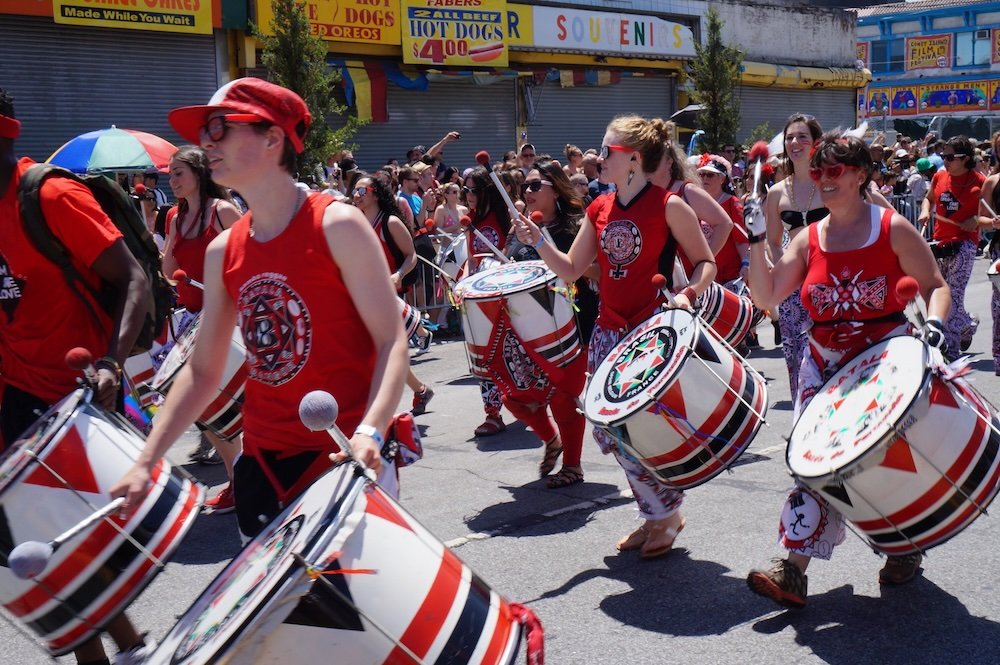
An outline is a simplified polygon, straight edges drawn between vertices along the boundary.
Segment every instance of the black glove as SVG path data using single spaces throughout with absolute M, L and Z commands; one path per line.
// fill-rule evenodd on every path
M 935 318 L 930 318 L 926 320 L 923 330 L 923 336 L 926 343 L 931 346 L 938 348 L 943 355 L 948 348 L 945 340 L 943 323 L 939 320 Z

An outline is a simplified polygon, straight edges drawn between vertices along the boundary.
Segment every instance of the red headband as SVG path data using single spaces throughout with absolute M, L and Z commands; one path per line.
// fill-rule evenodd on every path
M 21 123 L 16 119 L 0 114 L 0 138 L 15 139 L 19 137 Z

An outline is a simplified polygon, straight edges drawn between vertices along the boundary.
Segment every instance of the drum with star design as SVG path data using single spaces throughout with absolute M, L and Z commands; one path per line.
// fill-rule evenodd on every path
M 226 363 L 217 394 L 198 420 L 198 424 L 226 440 L 234 439 L 243 432 L 242 406 L 248 373 L 246 358 L 246 348 L 240 330 L 237 326 L 233 331 Z M 166 396 L 176 376 L 187 360 L 194 348 L 201 318 L 200 314 L 182 334 L 164 360 L 151 384 L 152 388 Z
M 703 484 L 732 465 L 753 439 L 764 420 L 767 406 L 767 391 L 764 378 L 705 329 L 703 323 L 687 309 L 667 309 L 646 320 L 619 342 L 595 371 L 585 392 L 584 411 L 588 420 L 607 433 L 661 481 L 681 490 Z
M 930 352 L 925 343 L 912 336 L 899 336 L 877 343 L 852 359 L 826 382 L 805 409 L 793 428 L 786 455 L 787 466 L 796 480 L 821 496 L 864 532 L 872 547 L 890 556 L 921 552 L 958 534 L 982 513 L 996 495 L 1000 481 L 1000 436 L 995 411 L 963 378 L 946 378 L 932 366 Z
M 502 333 L 508 322 L 522 344 L 544 361 L 556 367 L 568 366 L 581 352 L 582 348 L 571 296 L 564 281 L 556 276 L 542 261 L 524 261 L 504 264 L 470 275 L 456 285 L 455 294 L 461 301 L 463 331 L 473 373 L 480 378 L 493 378 L 488 370 L 489 358 L 500 352 L 496 347 L 505 343 Z
M 47 412 L 0 457 L 0 547 L 3 555 L 0 570 L 0 604 L 25 627 L 40 636 L 53 656 L 67 653 L 100 632 L 100 628 L 118 615 L 151 581 L 191 527 L 203 504 L 203 489 L 161 459 L 151 473 L 151 489 L 136 510 L 123 520 L 117 513 L 96 522 L 56 549 L 42 573 L 29 580 L 17 578 L 6 565 L 12 546 L 29 541 L 48 542 L 110 502 L 109 490 L 136 462 L 145 442 L 121 415 L 106 412 L 90 402 L 90 389 L 77 389 Z
M 523 632 L 516 606 L 503 599 L 377 485 L 365 479 L 351 463 L 343 463 L 331 469 L 294 500 L 252 540 L 216 578 L 165 637 L 146 665 L 167 665 L 280 663 L 307 664 L 331 662 L 370 665 L 386 663 L 501 664 L 515 661 Z

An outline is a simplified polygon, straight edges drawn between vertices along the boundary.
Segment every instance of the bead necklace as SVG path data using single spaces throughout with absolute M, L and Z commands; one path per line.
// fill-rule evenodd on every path
M 804 209 L 799 209 L 799 208 L 796 202 L 795 191 L 795 180 L 794 175 L 791 178 L 791 182 L 788 188 L 789 196 L 791 205 L 794 211 L 800 214 L 803 226 L 807 226 L 807 214 L 810 210 L 809 206 L 810 206 L 816 192 L 817 186 L 816 182 L 813 182 L 812 188 L 808 198 Z

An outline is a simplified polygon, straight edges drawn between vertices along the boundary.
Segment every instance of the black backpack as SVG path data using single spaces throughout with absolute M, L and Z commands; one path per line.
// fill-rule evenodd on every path
M 102 209 L 122 235 L 126 246 L 142 268 L 151 286 L 151 291 L 147 298 L 145 320 L 130 355 L 149 350 L 156 338 L 160 336 L 173 308 L 174 296 L 172 289 L 162 273 L 159 251 L 143 220 L 127 194 L 117 183 L 105 176 L 90 174 L 80 176 L 60 167 L 49 164 L 34 164 L 22 175 L 18 193 L 18 200 L 25 233 L 38 251 L 60 268 L 72 291 L 84 302 L 94 318 L 98 319 L 91 300 L 78 288 L 81 284 L 97 303 L 110 315 L 116 298 L 112 288 L 107 283 L 95 290 L 73 265 L 66 248 L 55 236 L 44 219 L 39 198 L 40 187 L 48 177 L 68 178 L 86 186 Z

